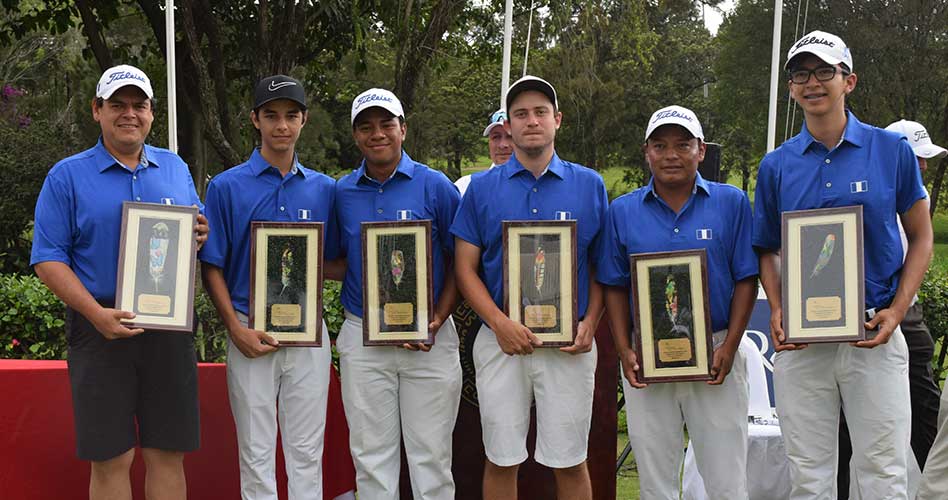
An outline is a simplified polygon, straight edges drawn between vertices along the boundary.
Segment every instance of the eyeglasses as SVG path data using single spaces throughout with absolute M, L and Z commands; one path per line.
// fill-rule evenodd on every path
M 789 73 L 791 81 L 796 84 L 806 84 L 809 80 L 811 75 L 815 75 L 817 80 L 823 82 L 831 80 L 834 78 L 837 72 L 838 68 L 834 66 L 822 66 L 811 70 L 799 69 Z M 840 70 L 844 78 L 850 74 L 847 70 Z
M 490 120 L 490 124 L 498 123 L 507 120 L 507 115 L 506 111 L 502 110 L 498 110 L 492 114 Z

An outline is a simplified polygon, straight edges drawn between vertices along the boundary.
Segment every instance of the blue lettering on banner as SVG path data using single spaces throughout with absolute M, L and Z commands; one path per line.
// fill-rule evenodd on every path
M 109 75 L 109 79 L 106 85 L 110 84 L 117 80 L 132 79 L 138 80 L 142 82 L 146 82 L 143 76 L 131 72 L 125 71 L 119 71 Z
M 868 181 L 857 181 L 851 183 L 851 193 L 860 193 L 868 191 Z
M 681 113 L 676 110 L 666 110 L 668 111 L 663 111 L 656 114 L 655 119 L 651 122 L 653 123 L 659 120 L 667 118 L 680 118 L 686 120 L 690 122 L 694 121 L 693 117 L 687 114 Z

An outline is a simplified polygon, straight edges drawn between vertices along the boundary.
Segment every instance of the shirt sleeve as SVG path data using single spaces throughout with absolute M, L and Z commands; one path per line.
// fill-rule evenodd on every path
M 193 181 L 193 177 L 186 163 L 183 164 L 187 183 L 189 192 L 191 194 L 191 198 L 190 205 L 194 205 L 198 207 L 200 213 L 205 214 L 205 207 L 196 191 L 195 185 Z
M 591 263 L 598 267 L 598 257 L 602 251 L 600 249 L 602 241 L 602 236 L 604 232 L 605 224 L 609 206 L 608 197 L 604 183 L 601 177 L 596 175 L 598 183 L 597 189 L 598 191 L 596 198 L 597 200 L 595 204 L 596 219 L 599 226 L 590 244 L 589 253 Z
M 221 268 L 225 268 L 227 261 L 227 253 L 230 246 L 229 227 L 227 223 L 227 211 L 229 200 L 225 192 L 214 179 L 210 182 L 207 189 L 206 204 L 203 208 L 210 230 L 208 234 L 208 238 L 199 253 L 199 259 L 203 262 Z
M 61 262 L 71 266 L 72 260 L 73 236 L 76 230 L 75 221 L 75 216 L 73 212 L 74 202 L 71 190 L 62 179 L 49 174 L 45 180 L 36 203 L 34 217 L 33 240 L 31 252 L 31 266 L 42 262 L 53 261 Z
M 483 242 L 480 236 L 476 210 L 477 194 L 477 186 L 472 182 L 461 199 L 450 230 L 451 234 L 468 242 L 478 247 L 483 248 Z
M 622 217 L 616 213 L 621 209 L 621 202 L 617 200 L 608 208 L 600 237 L 600 241 L 598 245 L 598 254 L 596 276 L 597 281 L 604 285 L 630 287 L 630 274 L 627 245 L 620 234 L 618 224 Z
M 461 198 L 458 189 L 443 173 L 435 171 L 431 171 L 434 187 L 433 191 L 437 194 L 434 198 L 436 222 L 439 228 L 444 229 L 440 233 L 444 235 L 441 242 L 444 251 L 453 256 L 454 250 L 454 239 L 450 232 L 459 204 Z
M 773 155 L 767 155 L 762 161 L 759 168 L 754 203 L 752 246 L 767 250 L 775 250 L 781 247 L 781 233 L 779 205 L 778 201 L 779 191 L 779 184 L 776 178 L 776 167 Z
M 898 163 L 896 183 L 896 207 L 899 214 L 904 214 L 919 200 L 927 196 L 922 179 L 916 156 L 904 137 L 898 141 Z
M 746 194 L 741 192 L 737 200 L 738 205 L 733 226 L 736 230 L 734 237 L 730 261 L 731 273 L 735 281 L 739 281 L 749 277 L 759 275 L 759 260 L 753 249 L 752 240 L 752 216 L 749 201 Z
M 334 183 L 329 185 L 327 192 L 329 199 L 329 211 L 325 227 L 326 231 L 324 238 L 324 260 L 333 260 L 340 257 L 340 239 L 339 222 L 336 215 L 335 192 L 335 188 Z

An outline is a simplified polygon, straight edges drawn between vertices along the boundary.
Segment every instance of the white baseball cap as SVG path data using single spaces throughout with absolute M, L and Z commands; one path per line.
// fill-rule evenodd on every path
M 815 55 L 825 62 L 832 65 L 841 63 L 846 65 L 850 72 L 853 70 L 853 62 L 850 50 L 841 38 L 833 34 L 822 31 L 816 30 L 805 35 L 791 46 L 788 52 L 787 59 L 784 69 L 788 71 L 791 60 L 798 55 L 807 53 Z
M 484 130 L 483 135 L 485 137 L 489 136 L 492 129 L 498 126 L 502 126 L 507 119 L 507 112 L 503 109 L 499 109 L 491 115 L 489 123 Z
M 103 73 L 98 82 L 96 88 L 96 98 L 109 99 L 114 92 L 125 86 L 131 85 L 140 88 L 146 95 L 149 99 L 153 98 L 154 94 L 149 78 L 143 71 L 133 66 L 127 65 L 119 65 L 108 69 Z
M 886 130 L 894 132 L 906 137 L 916 156 L 927 159 L 936 158 L 942 158 L 948 155 L 948 150 L 933 143 L 925 127 L 917 122 L 902 119 L 887 126 Z
M 653 113 L 649 121 L 645 136 L 646 142 L 656 129 L 664 125 L 678 125 L 684 128 L 693 136 L 703 141 L 704 139 L 703 129 L 695 113 L 689 109 L 681 106 L 671 105 L 660 109 Z
M 538 91 L 546 95 L 553 105 L 555 109 L 559 109 L 556 92 L 552 84 L 541 78 L 534 76 L 526 75 L 515 82 L 509 87 L 505 99 L 506 109 L 510 109 L 512 103 L 517 95 L 525 91 L 532 90 Z
M 351 123 L 354 127 L 357 116 L 363 111 L 370 108 L 377 107 L 383 108 L 389 112 L 394 116 L 404 118 L 404 113 L 403 108 L 398 98 L 389 90 L 378 88 L 373 88 L 365 91 L 358 96 L 353 101 L 351 111 Z

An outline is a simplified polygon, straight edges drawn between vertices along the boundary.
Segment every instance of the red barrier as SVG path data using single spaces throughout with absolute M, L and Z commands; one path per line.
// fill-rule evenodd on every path
M 4 389 L 0 408 L 0 497 L 14 499 L 56 499 L 63 500 L 88 498 L 89 465 L 75 457 L 75 437 L 69 381 L 65 361 L 0 360 L 0 388 Z M 235 428 L 227 397 L 225 365 L 220 364 L 199 364 L 199 383 L 201 426 L 201 449 L 185 456 L 189 498 L 205 500 L 239 498 L 239 480 Z M 334 369 L 330 381 L 323 465 L 324 497 L 330 499 L 355 488 L 354 471 L 348 445 L 348 431 L 342 405 L 339 381 Z M 134 497 L 144 499 L 144 468 L 140 456 L 136 456 L 132 472 Z M 286 481 L 281 450 L 278 446 L 277 457 L 278 484 L 281 498 L 286 498 Z

